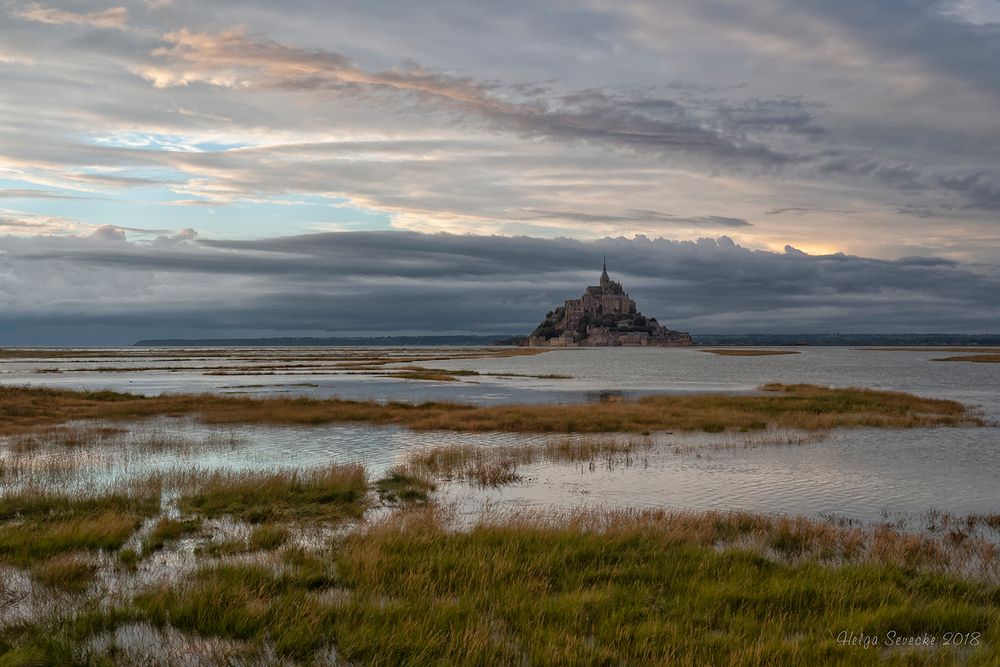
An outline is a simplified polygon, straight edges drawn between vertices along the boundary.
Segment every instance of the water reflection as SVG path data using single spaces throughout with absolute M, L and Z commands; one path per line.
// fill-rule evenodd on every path
M 527 484 L 479 491 L 462 485 L 446 485 L 442 495 L 467 507 L 487 501 L 530 506 L 559 505 L 663 506 L 697 509 L 738 509 L 876 520 L 893 513 L 918 513 L 934 508 L 956 513 L 1000 512 L 995 486 L 1000 474 L 997 427 L 900 430 L 853 430 L 834 433 L 822 441 L 787 447 L 719 447 L 720 435 L 660 434 L 645 466 L 594 467 L 541 463 L 522 468 Z M 2 383 L 117 389 L 153 394 L 166 391 L 205 391 L 297 394 L 383 400 L 454 400 L 481 404 L 623 399 L 654 392 L 750 391 L 768 381 L 895 389 L 975 404 L 988 419 L 1000 422 L 1000 369 L 997 365 L 933 362 L 940 352 L 884 352 L 829 348 L 796 348 L 802 354 L 764 357 L 724 357 L 691 350 L 608 349 L 555 351 L 538 356 L 434 361 L 434 367 L 540 375 L 572 375 L 568 380 L 515 377 L 473 376 L 474 382 L 413 382 L 363 375 L 333 377 L 295 374 L 214 377 L 190 370 L 107 373 L 38 374 L 33 371 L 53 364 L 51 359 L 0 363 Z M 135 431 L 91 449 L 37 451 L 16 465 L 11 441 L 0 447 L 0 486 L 7 489 L 49 477 L 66 486 L 105 485 L 120 479 L 175 469 L 271 469 L 357 462 L 377 476 L 414 449 L 445 444 L 483 446 L 546 441 L 541 435 L 440 433 L 363 426 L 210 428 L 191 420 L 163 418 L 132 427 Z M 145 432 L 191 440 L 192 446 L 153 450 L 128 445 L 128 438 Z M 161 363 L 195 367 L 205 362 L 190 359 Z M 109 362 L 97 359 L 86 362 L 95 367 Z
M 918 513 L 934 508 L 960 514 L 997 512 L 995 482 L 1000 472 L 994 441 L 980 437 L 980 428 L 860 430 L 836 432 L 822 439 L 804 438 L 804 444 L 754 446 L 754 434 L 653 434 L 653 446 L 627 465 L 534 463 L 518 468 L 523 484 L 483 489 L 463 484 L 445 484 L 441 497 L 472 509 L 485 501 L 522 506 L 561 506 L 593 505 L 701 509 L 740 509 L 821 516 L 832 515 L 875 521 L 887 513 Z M 48 484 L 64 489 L 95 489 L 157 473 L 184 471 L 284 469 L 359 462 L 376 478 L 416 449 L 445 446 L 477 446 L 542 445 L 568 436 L 491 433 L 414 432 L 393 427 L 343 426 L 319 427 L 209 427 L 188 419 L 162 418 L 138 424 L 93 446 L 70 448 L 54 445 L 17 453 L 9 439 L 0 450 L 0 488 L 8 490 Z M 167 433 L 173 444 L 149 447 Z M 942 446 L 943 441 L 961 444 L 951 447 Z

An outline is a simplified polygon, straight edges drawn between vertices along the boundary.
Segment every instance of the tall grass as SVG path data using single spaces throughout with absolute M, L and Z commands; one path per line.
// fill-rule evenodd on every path
M 72 593 L 80 593 L 84 592 L 97 571 L 97 565 L 89 558 L 80 554 L 59 554 L 46 560 L 34 562 L 31 567 L 32 576 L 37 581 L 49 587 Z
M 36 489 L 0 495 L 0 560 L 19 565 L 27 565 L 37 560 L 84 550 L 113 550 L 119 548 L 142 522 L 145 517 L 154 516 L 159 512 L 161 488 L 155 480 L 125 489 L 114 489 L 99 496 L 80 496 Z
M 403 471 L 416 476 L 424 475 L 436 478 L 469 482 L 483 486 L 498 486 L 521 481 L 518 467 L 540 461 L 561 462 L 588 462 L 593 469 L 599 462 L 609 468 L 632 465 L 635 458 L 648 452 L 654 446 L 651 438 L 619 437 L 606 436 L 577 439 L 564 438 L 540 444 L 533 443 L 489 446 L 461 445 L 440 445 L 412 451 L 401 466 Z
M 824 536 L 806 525 L 775 523 L 746 516 L 670 517 L 647 514 L 564 517 L 548 521 L 522 517 L 477 525 L 469 531 L 451 532 L 431 513 L 409 513 L 364 533 L 351 534 L 335 556 L 341 584 L 351 590 L 334 618 L 338 649 L 347 659 L 360 664 L 734 664 L 745 665 L 804 664 L 869 664 L 880 657 L 913 665 L 989 664 L 1000 656 L 995 639 L 1000 623 L 994 607 L 1000 591 L 995 585 L 975 585 L 942 575 L 916 572 L 887 561 L 868 560 L 834 569 L 813 561 L 775 562 L 751 550 L 714 548 L 713 540 L 723 532 L 769 534 L 780 549 L 801 553 Z M 839 630 L 886 633 L 890 628 L 907 635 L 980 632 L 981 642 L 977 649 L 943 647 L 933 652 L 897 649 L 879 654 L 835 642 Z
M 321 663 L 331 655 L 356 665 L 437 664 L 696 664 L 725 665 L 828 664 L 987 665 L 1000 660 L 997 569 L 986 548 L 973 538 L 955 542 L 943 536 L 903 534 L 886 526 L 867 529 L 799 518 L 744 513 L 640 511 L 518 512 L 488 515 L 470 527 L 458 529 L 440 509 L 427 505 L 393 513 L 378 523 L 340 534 L 333 546 L 281 547 L 288 537 L 287 523 L 256 526 L 248 547 L 270 551 L 266 556 L 205 564 L 189 575 L 152 584 L 118 607 L 83 608 L 56 620 L 0 630 L 0 664 L 69 664 L 114 661 L 116 653 L 96 651 L 96 638 L 129 624 L 151 623 L 213 665 L 219 653 L 198 653 L 218 640 L 241 654 L 270 656 L 269 662 Z M 882 647 L 870 651 L 836 642 L 841 630 L 881 635 L 892 629 L 906 636 L 980 633 L 979 645 L 918 650 Z M 34 577 L 62 590 L 83 590 L 88 580 L 85 559 L 71 555 L 33 567 Z M 959 517 L 935 516 L 942 529 L 956 527 Z M 990 526 L 990 517 L 972 517 L 965 523 Z
M 166 625 L 206 636 L 217 636 L 256 642 L 270 641 L 281 655 L 302 659 L 310 659 L 316 651 L 331 643 L 334 610 L 324 604 L 311 592 L 333 583 L 333 574 L 329 564 L 303 555 L 283 573 L 277 573 L 271 568 L 255 565 L 221 565 L 201 569 L 179 587 L 161 587 L 140 595 L 135 599 L 135 607 L 154 624 Z
M 181 497 L 178 504 L 183 511 L 206 517 L 230 516 L 254 523 L 279 520 L 338 520 L 360 517 L 368 505 L 368 483 L 364 469 L 359 465 L 334 465 L 322 469 L 266 473 L 258 472 L 235 473 L 227 472 L 215 473 L 198 482 L 196 490 Z
M 198 532 L 201 527 L 201 522 L 193 519 L 176 519 L 168 517 L 163 517 L 153 527 L 143 544 L 143 553 L 146 554 L 161 550 L 169 544 L 184 536 Z
M 415 503 L 424 503 L 429 501 L 431 492 L 435 491 L 436 485 L 432 482 L 419 474 L 412 474 L 412 471 L 405 466 L 396 466 L 387 471 L 386 475 L 375 482 L 375 488 L 382 502 L 391 505 L 403 505 Z
M 424 430 L 540 432 L 635 432 L 670 430 L 720 432 L 726 430 L 746 431 L 780 428 L 823 430 L 838 427 L 883 427 L 898 428 L 982 423 L 961 404 L 954 401 L 925 398 L 899 392 L 864 389 L 772 384 L 755 395 L 719 395 L 649 396 L 638 400 L 564 405 L 511 405 L 479 407 L 452 403 L 411 404 L 282 397 L 256 398 L 213 395 L 168 395 L 146 397 L 110 392 L 76 392 L 52 389 L 0 387 L 0 431 L 10 432 L 73 419 L 131 419 L 161 415 L 193 414 L 206 423 L 264 423 L 315 424 L 353 422 L 397 425 Z

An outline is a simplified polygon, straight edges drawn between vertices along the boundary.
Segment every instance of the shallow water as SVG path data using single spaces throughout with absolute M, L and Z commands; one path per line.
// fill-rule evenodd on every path
M 1000 429 L 994 427 L 839 431 L 819 442 L 792 446 L 713 448 L 725 436 L 658 434 L 658 445 L 642 461 L 626 467 L 537 464 L 521 468 L 526 483 L 489 491 L 456 484 L 445 485 L 442 496 L 465 507 L 488 502 L 534 506 L 622 505 L 709 509 L 739 509 L 873 520 L 889 515 L 915 515 L 933 508 L 957 514 L 1000 512 L 996 480 L 1000 478 Z M 592 400 L 604 393 L 631 395 L 653 392 L 749 391 L 766 382 L 796 382 L 895 389 L 975 404 L 988 420 L 1000 422 L 1000 365 L 930 361 L 953 352 L 883 352 L 837 348 L 795 348 L 801 354 L 763 357 L 723 357 L 687 349 L 625 349 L 559 350 L 536 356 L 427 362 L 426 366 L 494 372 L 573 375 L 572 379 L 472 377 L 475 382 L 424 382 L 352 375 L 206 376 L 196 371 L 165 372 L 36 374 L 36 368 L 70 367 L 66 360 L 37 360 L 0 363 L 0 381 L 158 393 L 163 391 L 284 392 L 322 396 L 422 401 L 443 399 L 482 403 Z M 138 427 L 204 440 L 212 436 L 216 444 L 186 450 L 116 458 L 114 451 L 91 454 L 90 474 L 75 479 L 102 482 L 174 468 L 268 469 L 358 461 L 376 476 L 414 448 L 445 444 L 493 444 L 545 441 L 545 435 L 422 433 L 400 429 L 357 426 L 209 428 L 188 420 L 160 419 Z M 239 444 L 219 444 L 228 437 Z

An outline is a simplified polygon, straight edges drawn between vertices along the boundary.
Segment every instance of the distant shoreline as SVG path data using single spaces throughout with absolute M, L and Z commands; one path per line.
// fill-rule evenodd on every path
M 705 347 L 720 346 L 752 346 L 775 347 L 802 346 L 901 346 L 932 347 L 967 346 L 1000 347 L 1000 334 L 914 334 L 693 334 L 694 345 Z M 344 337 L 302 337 L 146 339 L 135 342 L 134 347 L 352 347 L 516 345 L 524 336 L 513 334 L 496 334 L 492 335 L 455 335 Z
M 497 334 L 493 335 L 444 335 L 410 336 L 348 337 L 279 337 L 216 339 L 144 339 L 133 344 L 134 347 L 169 347 L 184 346 L 207 347 L 336 347 L 456 346 L 471 345 L 515 345 L 522 337 L 510 334 Z

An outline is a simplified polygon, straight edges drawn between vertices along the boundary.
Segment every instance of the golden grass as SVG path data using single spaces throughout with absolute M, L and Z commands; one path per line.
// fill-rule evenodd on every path
M 852 348 L 856 350 L 867 351 L 902 352 L 926 352 L 930 351 L 939 352 L 968 352 L 991 353 L 1000 353 L 1000 348 L 996 347 L 982 346 L 949 347 L 929 346 L 923 347 L 888 347 L 872 348 L 866 347 Z
M 933 359 L 933 361 L 957 361 L 964 362 L 987 363 L 1000 363 L 1000 354 L 974 354 L 972 355 L 962 355 Z
M 706 352 L 722 356 L 762 356 L 791 355 L 800 354 L 800 351 L 776 350 L 746 349 L 701 349 L 697 351 Z
M 46 586 L 71 593 L 81 593 L 86 590 L 97 570 L 96 564 L 85 555 L 74 553 L 68 553 L 55 556 L 46 560 L 36 562 L 32 564 L 31 571 L 33 578 L 38 582 Z
M 287 527 L 283 525 L 274 523 L 275 524 L 263 524 L 255 527 L 252 532 L 249 539 L 249 548 L 256 550 L 266 550 L 278 548 L 286 543 L 289 539 L 290 533 Z
M 76 419 L 128 420 L 163 415 L 194 415 L 207 424 L 243 423 L 312 425 L 350 422 L 401 426 L 417 430 L 595 433 L 673 430 L 719 432 L 727 430 L 745 431 L 781 428 L 824 430 L 839 427 L 880 427 L 899 428 L 982 424 L 961 403 L 896 392 L 866 389 L 773 384 L 754 395 L 657 395 L 629 401 L 558 405 L 504 405 L 483 407 L 452 403 L 410 404 L 304 398 L 174 394 L 148 397 L 112 392 L 79 392 L 46 388 L 0 387 L 0 433 L 11 433 Z

